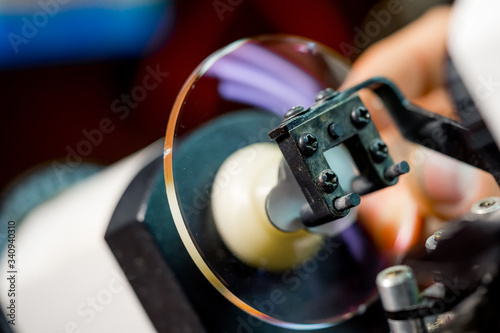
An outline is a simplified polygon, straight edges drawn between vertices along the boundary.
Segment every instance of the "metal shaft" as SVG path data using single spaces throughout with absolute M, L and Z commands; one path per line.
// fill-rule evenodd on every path
M 391 181 L 400 176 L 409 172 L 410 168 L 407 162 L 403 161 L 401 162 L 393 165 L 389 167 L 385 170 L 384 175 L 387 180 Z
M 385 310 L 389 312 L 397 312 L 405 309 L 410 306 L 418 304 L 419 298 L 419 292 L 414 274 L 410 267 L 403 265 L 396 265 L 388 268 L 379 273 L 376 280 L 379 293 L 382 304 Z M 399 320 L 387 319 L 392 333 L 422 333 L 427 332 L 425 324 L 421 318 L 406 320 Z
M 334 202 L 334 206 L 338 211 L 342 211 L 358 206 L 360 203 L 360 196 L 355 193 L 351 193 L 344 196 L 337 198 Z

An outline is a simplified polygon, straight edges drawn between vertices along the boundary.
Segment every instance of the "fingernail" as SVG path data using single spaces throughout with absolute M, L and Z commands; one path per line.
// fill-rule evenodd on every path
M 469 193 L 475 192 L 476 187 L 479 186 L 477 179 L 478 175 L 476 170 L 471 166 L 439 153 L 428 150 L 421 170 L 421 178 L 424 190 L 429 198 L 434 201 L 442 203 L 457 203 L 465 199 Z

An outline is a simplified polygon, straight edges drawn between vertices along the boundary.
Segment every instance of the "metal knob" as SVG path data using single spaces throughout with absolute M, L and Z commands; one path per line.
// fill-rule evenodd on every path
M 405 309 L 410 306 L 415 305 L 419 302 L 419 292 L 416 280 L 413 271 L 409 266 L 401 265 L 396 265 L 388 268 L 379 273 L 376 280 L 377 286 L 382 304 L 385 310 L 389 312 L 397 312 Z M 399 320 L 387 319 L 392 333 L 417 333 L 426 332 L 426 326 L 421 318 L 408 320 Z

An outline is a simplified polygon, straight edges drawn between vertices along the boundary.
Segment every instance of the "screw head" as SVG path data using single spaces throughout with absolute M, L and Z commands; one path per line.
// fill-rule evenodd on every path
M 318 143 L 317 138 L 313 135 L 308 133 L 303 135 L 302 135 L 299 140 L 299 147 L 304 156 L 310 156 L 316 151 L 318 147 Z
M 479 203 L 479 207 L 484 208 L 488 208 L 494 205 L 495 203 L 495 201 L 493 200 L 485 200 Z
M 328 193 L 332 193 L 338 186 L 339 184 L 337 175 L 331 170 L 330 169 L 326 169 L 321 172 L 318 178 L 318 181 L 320 185 L 324 192 Z
M 323 90 L 322 90 L 316 95 L 315 100 L 317 102 L 333 97 L 338 94 L 338 93 L 331 88 L 327 88 Z
M 406 271 L 402 269 L 395 269 L 395 270 L 388 272 L 386 276 L 387 278 L 392 279 L 402 275 L 402 274 L 406 274 Z
M 335 139 L 343 135 L 344 134 L 344 130 L 342 125 L 339 123 L 334 123 L 330 125 L 329 124 L 328 131 L 329 135 L 333 138 Z
M 383 141 L 379 139 L 374 139 L 370 145 L 370 153 L 374 162 L 379 163 L 385 160 L 388 156 L 389 150 L 387 146 Z
M 484 198 L 477 202 L 473 204 L 471 208 L 471 212 L 475 214 L 490 214 L 496 212 L 500 209 L 500 198 L 498 197 L 486 197 L 488 198 Z
M 371 116 L 368 110 L 363 106 L 357 106 L 351 113 L 351 119 L 355 126 L 359 128 L 361 128 L 365 126 L 370 122 L 371 118 Z
M 439 230 L 437 231 L 433 234 L 434 238 L 435 241 L 439 241 L 443 235 L 444 231 L 443 230 Z
M 285 120 L 288 120 L 299 115 L 300 114 L 306 111 L 306 110 L 303 106 L 299 105 L 297 105 L 288 110 L 285 114 L 284 117 Z

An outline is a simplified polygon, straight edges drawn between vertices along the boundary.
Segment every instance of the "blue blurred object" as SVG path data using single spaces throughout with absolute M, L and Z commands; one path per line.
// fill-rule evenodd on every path
M 39 0 L 27 5 L 25 0 L 20 4 L 14 1 L 0 6 L 0 68 L 20 67 L 65 62 L 73 62 L 121 57 L 133 57 L 140 56 L 153 49 L 164 40 L 172 26 L 174 16 L 172 2 L 168 0 L 112 1 L 48 0 Z

